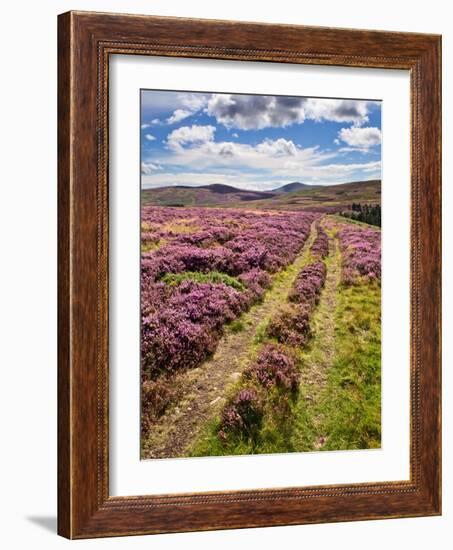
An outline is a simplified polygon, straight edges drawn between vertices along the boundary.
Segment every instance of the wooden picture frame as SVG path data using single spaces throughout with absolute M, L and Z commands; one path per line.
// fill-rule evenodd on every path
M 441 38 L 436 35 L 340 29 L 81 12 L 71 12 L 59 15 L 58 138 L 58 254 L 59 258 L 58 361 L 58 533 L 68 538 L 80 538 L 312 523 L 436 515 L 441 514 L 441 389 L 440 366 L 441 341 L 440 322 L 441 292 Z M 108 288 L 108 108 L 109 58 L 110 54 L 204 58 L 397 69 L 410 71 L 411 101 L 411 438 L 409 481 L 151 496 L 109 497 L 108 443 L 109 439 Z

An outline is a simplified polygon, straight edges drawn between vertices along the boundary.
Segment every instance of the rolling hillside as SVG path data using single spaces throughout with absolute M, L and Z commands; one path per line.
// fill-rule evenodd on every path
M 295 210 L 318 210 L 334 212 L 346 209 L 354 202 L 364 204 L 381 204 L 381 180 L 370 180 L 327 186 L 315 186 L 296 192 L 279 194 L 270 199 L 253 201 L 246 205 L 250 208 L 262 209 Z
M 231 206 L 244 201 L 253 201 L 272 198 L 275 194 L 265 192 L 241 190 L 234 187 L 222 184 L 214 184 L 195 187 L 185 186 L 176 186 L 145 190 L 142 191 L 142 204 L 165 206 Z
M 348 208 L 353 202 L 365 204 L 381 204 L 381 180 L 370 180 L 327 186 L 311 186 L 297 182 L 293 182 L 271 192 L 265 192 L 246 190 L 241 190 L 231 186 L 220 184 L 207 185 L 195 187 L 181 186 L 142 190 L 142 201 L 143 205 L 168 206 L 206 206 L 229 207 L 266 210 L 320 210 L 328 212 L 337 212 Z

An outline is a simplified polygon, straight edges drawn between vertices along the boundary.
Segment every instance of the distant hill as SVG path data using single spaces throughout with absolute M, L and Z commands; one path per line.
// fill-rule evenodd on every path
M 185 186 L 176 186 L 144 190 L 142 192 L 142 204 L 165 206 L 209 206 L 245 208 L 267 210 L 319 210 L 337 212 L 349 209 L 352 203 L 371 204 L 381 204 L 381 180 L 371 180 L 369 181 L 360 181 L 328 186 L 313 186 L 296 182 L 290 183 L 278 189 L 267 192 L 243 190 L 225 184 L 214 184 L 195 187 Z M 291 186 L 295 186 L 296 190 L 291 190 Z
M 335 185 L 323 186 L 309 186 L 299 191 L 288 193 L 284 193 L 276 194 L 271 200 L 261 200 L 253 201 L 246 206 L 253 208 L 267 210 L 319 210 L 337 212 L 348 209 L 352 203 L 370 204 L 374 205 L 381 204 L 381 180 L 370 180 L 368 181 L 359 181 Z
M 212 184 L 208 185 L 204 185 L 197 187 L 200 189 L 207 189 L 215 193 L 228 194 L 241 192 L 241 190 L 235 187 L 229 185 L 223 184 Z
M 246 201 L 266 200 L 273 197 L 275 193 L 246 190 L 242 190 L 225 184 L 212 184 L 194 187 L 190 186 L 175 186 L 144 190 L 142 192 L 142 200 L 143 204 L 149 204 L 165 206 L 227 206 Z
M 279 194 L 280 193 L 286 193 L 299 191 L 304 189 L 316 187 L 311 185 L 310 185 L 299 182 L 292 182 L 272 190 L 270 191 L 273 193 Z

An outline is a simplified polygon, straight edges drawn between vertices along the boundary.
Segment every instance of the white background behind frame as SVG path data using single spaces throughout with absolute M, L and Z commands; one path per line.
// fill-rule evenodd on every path
M 0 38 L 3 51 L 9 51 L 14 43 L 14 55 L 4 55 L 2 69 L 6 85 L 0 89 L 1 104 L 3 108 L 1 141 L 6 151 L 0 166 L 3 181 L 0 224 L 3 245 L 2 252 L 5 268 L 2 272 L 0 324 L 4 336 L 0 350 L 3 383 L 0 412 L 5 421 L 2 426 L 2 498 L 0 509 L 3 520 L 2 540 L 7 547 L 13 549 L 30 546 L 39 550 L 59 550 L 76 545 L 86 550 L 146 549 L 169 550 L 183 547 L 187 550 L 226 550 L 256 547 L 264 550 L 302 545 L 326 550 L 347 548 L 353 550 L 393 548 L 396 543 L 418 550 L 435 546 L 441 550 L 450 550 L 453 525 L 453 470 L 447 467 L 443 471 L 443 516 L 273 527 L 89 540 L 72 543 L 56 536 L 56 523 L 57 307 L 57 223 L 57 108 L 57 52 L 56 15 L 75 7 L 75 0 L 50 0 L 34 3 L 20 1 L 3 5 L 4 21 L 21 21 L 21 40 L 17 40 L 17 24 L 4 25 Z M 167 0 L 77 0 L 77 9 L 266 22 L 401 31 L 443 33 L 443 95 L 447 98 L 453 94 L 453 28 L 449 14 L 452 6 L 443 0 L 432 0 L 426 10 L 426 2 L 415 0 L 408 11 L 406 3 L 382 0 L 376 9 L 365 9 L 354 0 L 327 0 L 301 4 L 292 0 L 262 3 L 257 11 L 256 3 L 239 0 L 219 2 Z M 453 216 L 449 215 L 453 206 L 453 185 L 445 184 L 443 190 L 443 340 L 442 353 L 444 366 L 453 362 L 453 340 L 450 336 L 453 322 Z M 443 374 L 443 464 L 453 462 L 453 399 L 445 399 L 453 390 L 453 370 L 445 367 Z M 453 148 L 453 102 L 445 101 L 443 107 L 442 136 L 445 152 Z M 17 170 L 24 165 L 24 127 L 30 124 L 31 112 L 25 105 L 40 106 L 33 111 L 34 136 L 39 132 L 39 139 L 28 138 L 27 169 Z M 442 172 L 445 183 L 453 181 L 452 155 L 443 155 Z M 27 304 L 28 332 L 24 346 L 24 309 L 18 303 Z M 24 243 L 30 242 L 31 227 L 35 246 L 28 246 L 24 255 Z M 29 99 L 33 89 L 33 104 Z
M 110 156 L 109 179 L 110 217 L 110 495 L 129 495 L 268 488 L 327 484 L 402 480 L 409 479 L 409 295 L 410 159 L 409 155 L 410 117 L 409 72 L 358 68 L 305 66 L 285 64 L 115 55 L 110 57 Z M 356 97 L 382 100 L 382 183 L 382 269 L 383 277 L 382 300 L 382 396 L 382 446 L 380 450 L 298 453 L 228 457 L 139 460 L 139 379 L 140 307 L 139 301 L 140 221 L 140 88 L 156 89 L 297 95 L 327 97 L 335 91 L 335 97 Z

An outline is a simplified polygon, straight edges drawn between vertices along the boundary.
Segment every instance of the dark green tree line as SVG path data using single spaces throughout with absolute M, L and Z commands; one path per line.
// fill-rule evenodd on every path
M 347 218 L 358 221 L 381 227 L 381 208 L 380 204 L 372 205 L 357 203 L 352 203 L 350 209 L 341 212 L 340 215 Z

